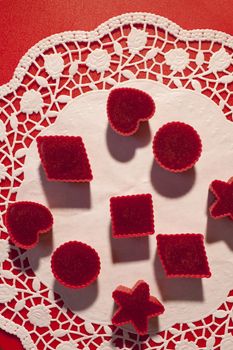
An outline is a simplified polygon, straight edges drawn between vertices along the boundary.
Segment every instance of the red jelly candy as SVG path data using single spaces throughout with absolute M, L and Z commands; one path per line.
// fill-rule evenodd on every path
M 38 243 L 39 239 L 39 234 L 45 233 L 49 231 L 52 227 L 53 223 L 53 218 L 51 213 L 48 208 L 40 204 L 32 202 L 16 202 L 8 206 L 6 214 L 5 221 L 6 225 L 10 238 L 16 246 L 26 249 L 32 248 Z
M 56 249 L 53 254 L 51 260 L 51 266 L 54 276 L 60 283 L 69 288 L 83 288 L 87 286 L 96 280 L 100 272 L 100 259 L 96 251 L 90 246 L 84 243 L 76 241 L 70 241 L 63 244 Z
M 150 318 L 157 316 L 163 313 L 165 309 L 163 305 L 154 297 L 150 295 L 149 285 L 142 280 L 138 281 L 132 289 L 123 286 L 119 286 L 112 294 L 114 300 L 119 307 L 115 313 L 112 319 L 112 323 L 117 326 L 123 325 L 127 323 L 131 323 L 134 327 L 138 334 L 142 335 L 147 334 L 148 330 L 148 322 Z
M 48 180 L 53 181 L 76 182 L 90 182 L 93 178 L 91 169 L 90 165 L 84 144 L 81 137 L 77 136 L 38 136 L 37 141 L 38 149 L 42 164 L 46 173 Z
M 113 237 L 117 238 L 146 236 L 154 233 L 154 218 L 152 197 L 151 194 L 137 194 L 139 195 L 134 195 L 114 197 L 110 198 L 110 208 L 112 225 Z
M 210 189 L 215 196 L 216 198 L 214 202 L 210 207 L 210 213 L 213 218 L 217 219 L 225 217 L 230 217 L 233 221 L 233 182 L 226 182 L 218 180 L 214 180 L 210 185 Z
M 161 167 L 172 172 L 182 172 L 187 170 L 193 167 L 198 160 L 200 156 L 202 151 L 202 147 L 201 140 L 198 134 L 195 129 L 191 126 L 187 124 L 180 122 L 171 122 L 162 126 L 157 132 L 154 138 L 153 143 L 153 151 L 155 159 Z
M 116 132 L 122 135 L 126 136 L 134 134 L 138 130 L 140 122 L 148 120 L 154 115 L 155 111 L 155 105 L 154 101 L 150 95 L 143 91 L 133 88 L 117 88 L 112 90 L 111 89 L 107 102 L 107 113 L 110 125 Z
M 201 234 L 186 233 L 188 234 L 159 234 L 157 237 L 158 249 L 158 253 L 167 276 L 173 278 L 179 277 L 196 278 L 210 277 L 211 275 L 205 250 L 204 243 L 204 236 Z

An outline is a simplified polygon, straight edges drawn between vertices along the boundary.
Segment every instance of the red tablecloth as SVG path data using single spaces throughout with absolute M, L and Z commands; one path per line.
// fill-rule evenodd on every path
M 33 1 L 27 0 L 3 0 L 0 2 L 1 8 L 0 35 L 0 84 L 6 83 L 12 76 L 13 72 L 17 65 L 19 60 L 28 49 L 43 38 L 55 33 L 70 30 L 89 30 L 93 29 L 101 23 L 113 16 L 123 13 L 136 11 L 151 12 L 167 17 L 181 26 L 187 29 L 202 28 L 208 28 L 215 29 L 227 32 L 233 35 L 233 27 L 232 0 L 197 0 L 193 1 L 187 0 L 136 0 L 132 1 L 124 0 L 40 0 Z M 0 350 L 19 350 L 23 349 L 19 341 L 15 337 L 8 335 L 4 332 L 0 330 Z

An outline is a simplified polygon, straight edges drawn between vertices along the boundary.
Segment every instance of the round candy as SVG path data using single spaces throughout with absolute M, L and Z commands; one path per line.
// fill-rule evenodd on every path
M 84 243 L 76 241 L 70 241 L 63 244 L 56 249 L 53 254 L 51 260 L 51 266 L 54 276 L 59 282 L 67 287 L 72 288 L 82 288 L 87 286 L 96 280 L 99 274 L 100 270 L 100 259 L 96 251 L 90 246 Z
M 201 154 L 202 149 L 202 145 L 200 137 L 196 131 L 193 127 L 187 124 L 180 122 L 171 122 L 164 125 L 159 129 L 155 135 L 153 142 L 153 151 L 155 159 L 160 166 L 172 172 L 182 172 L 187 170 L 193 167 L 198 160 Z

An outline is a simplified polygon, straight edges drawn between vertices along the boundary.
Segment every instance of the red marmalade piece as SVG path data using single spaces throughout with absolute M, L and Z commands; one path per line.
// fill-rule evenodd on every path
M 181 277 L 194 278 L 199 278 L 210 277 L 211 274 L 208 262 L 204 245 L 204 236 L 201 234 L 186 233 L 188 234 L 161 234 L 157 235 L 158 253 L 167 276 L 171 278 Z
M 216 197 L 214 202 L 209 208 L 211 216 L 215 219 L 223 218 L 224 217 L 228 217 L 233 220 L 233 183 L 232 181 L 226 182 L 219 180 L 215 180 L 210 184 L 210 189 L 215 196 Z
M 161 167 L 172 172 L 182 172 L 187 170 L 193 167 L 198 160 L 201 154 L 202 150 L 202 145 L 200 137 L 194 128 L 191 126 L 182 122 L 169 122 L 160 128 L 155 135 L 153 142 L 153 151 L 155 159 Z
M 153 203 L 151 194 L 139 194 L 137 195 L 133 195 L 113 197 L 110 200 L 110 208 L 112 225 L 113 237 L 115 238 L 134 237 L 145 236 L 150 235 L 154 233 L 154 222 Z
M 39 136 L 37 139 L 37 144 L 39 153 L 43 167 L 47 176 L 48 180 L 52 181 L 75 182 L 90 182 L 93 178 L 91 168 L 83 141 L 80 136 Z
M 112 323 L 116 326 L 120 326 L 129 323 L 133 325 L 138 334 L 143 335 L 148 333 L 148 322 L 150 318 L 155 317 L 163 313 L 165 309 L 163 305 L 154 297 L 150 295 L 149 285 L 142 280 L 139 280 L 132 289 L 128 288 L 124 286 L 120 286 L 116 288 L 112 295 L 117 305 L 119 306 L 112 319 Z
M 84 243 L 76 241 L 70 241 L 63 244 L 56 249 L 53 254 L 51 260 L 51 266 L 54 276 L 60 283 L 69 288 L 83 288 L 87 286 L 96 280 L 100 272 L 100 259 L 96 251 L 90 246 Z
M 132 88 L 124 87 L 122 88 L 118 88 L 111 90 L 107 102 L 107 113 L 110 125 L 116 132 L 122 135 L 126 136 L 133 135 L 138 130 L 140 122 L 149 120 L 154 115 L 155 111 L 155 105 L 154 101 L 150 95 L 143 91 L 138 89 Z
M 45 233 L 49 231 L 52 227 L 53 223 L 53 218 L 51 213 L 48 208 L 38 203 L 22 201 L 23 202 L 16 202 L 9 205 L 6 213 L 5 222 L 10 238 L 15 245 L 21 248 L 27 249 L 32 248 L 38 243 L 39 239 L 39 234 Z

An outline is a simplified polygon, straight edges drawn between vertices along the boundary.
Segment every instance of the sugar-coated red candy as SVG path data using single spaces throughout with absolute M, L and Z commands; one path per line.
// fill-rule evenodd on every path
M 141 280 L 135 284 L 134 288 L 128 288 L 124 286 L 120 286 L 116 288 L 112 295 L 115 302 L 118 306 L 118 308 L 112 318 L 112 323 L 117 326 L 121 326 L 128 323 L 132 324 L 138 334 L 143 335 L 148 333 L 148 322 L 150 318 L 155 317 L 163 313 L 165 309 L 163 305 L 158 301 L 158 299 L 150 295 L 149 285 L 145 281 Z
M 100 272 L 100 259 L 98 254 L 95 249 L 88 245 L 84 243 L 76 241 L 69 241 L 59 246 L 54 252 L 51 259 L 51 268 L 54 275 L 58 282 L 69 288 L 83 288 L 89 285 L 96 280 Z
M 195 129 L 191 126 L 182 122 L 169 122 L 160 128 L 155 135 L 153 142 L 153 151 L 155 159 L 161 167 L 169 171 L 174 172 L 182 172 L 187 170 L 193 167 L 200 157 L 202 150 L 202 145 L 200 137 Z
M 153 203 L 151 194 L 136 194 L 138 195 L 133 195 L 113 197 L 110 200 L 110 207 L 112 226 L 113 237 L 116 238 L 133 237 L 137 237 L 150 235 L 154 233 L 154 222 Z
M 167 276 L 171 278 L 181 277 L 194 278 L 199 278 L 210 277 L 211 275 L 204 244 L 204 236 L 201 234 L 188 233 L 186 234 L 161 234 L 157 235 L 158 253 Z
M 107 103 L 107 113 L 109 122 L 112 128 L 118 133 L 122 135 L 127 136 L 134 134 L 138 130 L 140 122 L 149 120 L 154 115 L 155 111 L 155 105 L 154 101 L 150 95 L 143 91 L 138 89 L 132 88 L 124 87 L 122 88 L 116 88 L 111 91 L 108 98 Z
M 75 182 L 90 182 L 93 178 L 92 172 L 87 154 L 82 138 L 79 136 L 59 136 L 55 135 L 53 136 L 39 136 L 37 139 L 37 144 L 39 153 L 43 167 L 47 176 L 48 180 L 52 181 Z
M 45 233 L 49 231 L 52 227 L 53 223 L 53 218 L 51 213 L 48 208 L 41 204 L 33 202 L 22 201 L 20 202 L 16 202 L 8 206 L 5 219 L 6 228 L 7 228 L 10 238 L 15 245 L 21 248 L 27 249 L 32 248 L 38 243 L 39 239 L 39 234 Z
M 223 218 L 224 217 L 228 217 L 233 220 L 233 183 L 232 181 L 226 182 L 219 180 L 215 180 L 211 183 L 210 187 L 210 191 L 214 194 L 215 198 L 215 200 L 209 209 L 210 211 L 211 216 L 215 219 Z

